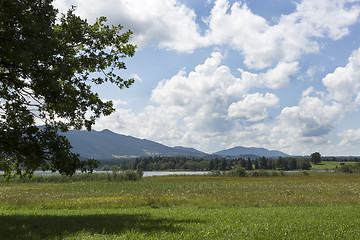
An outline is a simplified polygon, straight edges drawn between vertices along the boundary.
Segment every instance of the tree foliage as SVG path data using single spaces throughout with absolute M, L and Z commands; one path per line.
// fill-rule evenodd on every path
M 110 115 L 114 109 L 111 101 L 102 101 L 96 92 L 92 92 L 91 85 L 111 82 L 120 88 L 129 87 L 134 81 L 133 79 L 125 80 L 118 75 L 117 70 L 126 68 L 123 59 L 134 55 L 136 46 L 128 44 L 132 31 L 124 31 L 122 26 L 107 26 L 105 17 L 100 17 L 94 24 L 90 24 L 74 14 L 74 7 L 57 19 L 58 11 L 52 6 L 52 0 L 1 0 L 0 5 L 0 169 L 8 176 L 14 171 L 21 176 L 31 176 L 36 169 L 58 171 L 63 174 L 71 175 L 79 168 L 84 171 L 91 171 L 96 162 L 90 160 L 86 162 L 80 160 L 77 154 L 71 153 L 69 141 L 63 136 L 58 134 L 59 131 L 66 131 L 71 128 L 78 129 L 86 128 L 90 130 L 96 119 L 102 115 Z
M 320 164 L 321 162 L 321 154 L 319 152 L 315 152 L 311 154 L 311 162 L 315 164 Z
M 285 157 L 287 158 L 280 157 L 276 159 L 271 159 L 263 157 L 251 160 L 249 157 L 247 160 L 243 158 L 220 159 L 213 159 L 209 160 L 183 157 L 169 157 L 155 156 L 157 157 L 138 158 L 125 161 L 121 161 L 120 170 L 134 170 L 141 169 L 145 171 L 160 171 L 173 170 L 196 171 L 211 171 L 215 170 L 228 171 L 233 169 L 238 166 L 250 170 L 258 169 L 265 170 L 307 170 L 311 169 L 310 159 L 306 158 Z M 103 166 L 102 170 L 109 170 L 111 165 L 115 165 L 119 164 L 119 160 L 107 160 L 102 162 Z M 262 166 L 260 169 L 258 162 L 263 161 Z

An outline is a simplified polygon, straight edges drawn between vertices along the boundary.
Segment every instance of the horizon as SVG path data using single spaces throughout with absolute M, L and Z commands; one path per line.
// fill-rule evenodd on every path
M 272 152 L 280 152 L 289 156 L 290 157 L 308 157 L 312 154 L 310 153 L 303 155 L 293 155 L 274 149 L 269 149 L 262 147 L 241 146 L 237 146 L 220 150 L 215 152 L 204 152 L 192 147 L 188 147 L 179 145 L 170 146 L 163 144 L 162 143 L 163 146 L 175 149 L 177 148 L 190 149 L 198 151 L 208 155 L 216 155 L 216 153 L 224 151 L 231 150 L 236 148 L 253 149 L 261 149 Z M 109 131 L 116 134 L 121 135 L 128 137 L 132 137 L 137 139 L 142 140 L 150 141 L 155 143 L 162 144 L 155 141 L 141 138 L 138 138 L 134 136 L 116 133 L 108 129 L 104 129 L 100 130 L 91 129 L 91 131 L 100 132 L 98 133 L 105 131 Z M 323 155 L 320 153 L 322 158 L 323 157 L 347 157 L 345 158 L 352 157 L 360 157 L 360 155 Z M 89 132 L 86 130 L 77 130 L 71 129 L 71 131 L 80 131 Z M 262 156 L 257 156 L 260 157 Z
M 67 11 L 72 5 L 77 6 L 75 13 L 91 22 L 101 16 L 107 17 L 109 24 L 124 26 L 124 30 L 131 29 L 133 33 L 131 42 L 139 46 L 133 58 L 123 59 L 128 69 L 117 73 L 124 78 L 135 78 L 135 83 L 128 89 L 120 90 L 109 84 L 92 87 L 102 99 L 113 100 L 116 112 L 109 116 L 97 119 L 94 129 L 100 130 L 106 128 L 117 133 L 155 141 L 168 146 L 180 145 L 194 148 L 204 152 L 213 152 L 237 146 L 248 146 L 274 149 L 292 155 L 304 155 L 314 152 L 329 156 L 360 156 L 360 111 L 360 0 L 334 0 L 330 1 L 310 0 L 276 0 L 272 1 L 250 0 L 241 1 L 227 0 L 152 0 L 144 1 L 106 0 L 102 1 L 88 0 L 55 0 L 54 5 L 61 12 Z

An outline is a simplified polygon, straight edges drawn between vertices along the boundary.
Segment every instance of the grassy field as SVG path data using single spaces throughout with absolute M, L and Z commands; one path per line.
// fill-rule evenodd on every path
M 319 176 L 251 177 L 244 178 L 197 176 L 151 177 L 134 182 L 94 181 L 28 183 L 0 182 L 0 239 L 360 239 L 360 175 L 328 175 Z
M 315 170 L 333 170 L 337 167 L 341 167 L 340 162 L 330 161 L 323 161 L 319 164 L 312 164 L 312 169 Z M 355 164 L 355 162 L 345 162 L 345 164 Z

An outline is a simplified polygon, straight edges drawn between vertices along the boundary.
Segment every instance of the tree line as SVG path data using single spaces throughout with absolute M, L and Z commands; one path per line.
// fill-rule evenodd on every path
M 214 170 L 227 171 L 231 170 L 238 166 L 242 167 L 248 170 L 264 169 L 265 170 L 307 170 L 311 169 L 310 159 L 302 157 L 301 158 L 291 157 L 279 157 L 274 159 L 263 157 L 256 159 L 244 158 L 224 159 L 226 158 L 219 159 L 217 158 L 210 160 L 192 158 L 174 157 L 165 157 L 160 156 L 156 157 L 138 158 L 128 161 L 123 160 L 119 166 L 120 170 L 136 170 L 141 169 L 144 171 L 157 171 L 174 170 L 197 171 L 210 171 Z M 112 167 L 105 163 L 101 169 L 109 171 Z

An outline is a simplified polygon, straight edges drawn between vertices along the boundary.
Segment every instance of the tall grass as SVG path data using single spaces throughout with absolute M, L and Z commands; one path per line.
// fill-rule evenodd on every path
M 0 239 L 360 239 L 360 175 L 338 175 L 316 176 L 310 174 L 310 176 L 265 177 L 187 176 L 146 177 L 138 181 L 109 181 L 105 179 L 93 181 L 54 182 L 0 182 Z

